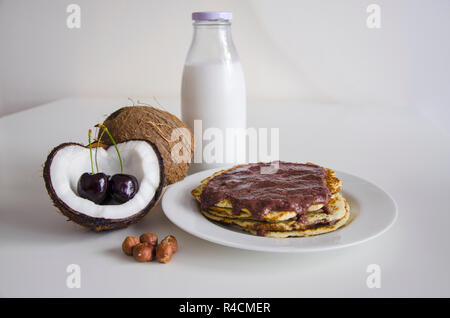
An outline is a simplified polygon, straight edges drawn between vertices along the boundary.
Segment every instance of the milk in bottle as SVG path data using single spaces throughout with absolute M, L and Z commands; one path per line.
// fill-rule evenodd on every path
M 231 35 L 231 12 L 197 12 L 192 15 L 194 22 L 194 34 L 191 46 L 184 66 L 181 95 L 182 119 L 192 130 L 196 136 L 195 161 L 192 167 L 194 172 L 200 170 L 232 164 L 245 161 L 246 144 L 245 140 L 246 116 L 246 91 L 244 77 L 240 62 Z

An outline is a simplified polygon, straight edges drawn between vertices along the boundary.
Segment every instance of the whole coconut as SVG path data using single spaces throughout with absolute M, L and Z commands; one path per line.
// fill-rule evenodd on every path
M 107 127 L 117 143 L 123 142 L 133 139 L 141 139 L 148 140 L 155 144 L 161 154 L 164 163 L 165 181 L 165 185 L 171 184 L 183 179 L 187 175 L 187 171 L 192 160 L 194 152 L 194 138 L 192 133 L 183 121 L 172 114 L 157 108 L 148 106 L 128 106 L 119 109 L 106 118 L 103 124 Z M 108 137 L 104 135 L 102 139 L 103 144 L 104 143 L 110 146 L 111 142 Z

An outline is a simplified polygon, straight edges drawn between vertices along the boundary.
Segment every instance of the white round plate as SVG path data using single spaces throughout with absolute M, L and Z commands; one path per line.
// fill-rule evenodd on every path
M 395 202 L 387 193 L 377 186 L 361 178 L 342 172 L 336 172 L 343 185 L 342 193 L 349 203 L 351 215 L 349 222 L 343 227 L 333 232 L 311 237 L 285 238 L 272 238 L 255 236 L 242 231 L 213 222 L 204 217 L 199 210 L 199 205 L 191 194 L 192 190 L 199 185 L 201 180 L 211 175 L 219 169 L 212 169 L 194 174 L 175 184 L 169 186 L 162 200 L 162 207 L 166 216 L 176 225 L 185 231 L 200 238 L 219 244 L 232 247 L 250 250 L 272 252 L 313 252 L 341 248 L 359 244 L 374 238 L 382 234 L 394 223 L 397 216 L 397 210 Z

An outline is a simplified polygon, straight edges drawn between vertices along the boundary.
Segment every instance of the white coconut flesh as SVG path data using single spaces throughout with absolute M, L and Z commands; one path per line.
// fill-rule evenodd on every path
M 58 151 L 53 158 L 50 168 L 50 178 L 54 190 L 59 199 L 72 209 L 78 212 L 94 218 L 121 219 L 129 217 L 144 209 L 152 200 L 160 184 L 160 165 L 158 157 L 151 145 L 144 141 L 127 141 L 117 145 L 123 161 L 123 173 L 132 175 L 137 178 L 139 187 L 138 191 L 132 199 L 122 204 L 112 205 L 99 205 L 78 195 L 77 186 L 80 177 L 83 173 L 91 172 L 91 166 L 89 149 L 78 145 L 69 145 Z M 99 171 L 109 176 L 120 173 L 120 164 L 115 147 L 111 146 L 106 150 L 98 147 L 97 159 Z M 93 158 L 95 158 L 95 149 L 92 150 Z

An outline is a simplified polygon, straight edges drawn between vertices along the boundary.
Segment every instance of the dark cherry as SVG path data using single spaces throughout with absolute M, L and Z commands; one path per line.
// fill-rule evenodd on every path
M 101 204 L 105 199 L 107 195 L 108 185 L 108 176 L 103 173 L 92 174 L 85 172 L 80 178 L 78 182 L 77 189 L 78 193 L 80 197 L 85 198 L 97 204 Z
M 122 203 L 126 202 L 134 197 L 137 192 L 139 187 L 137 179 L 134 176 L 125 174 L 115 174 L 110 178 L 109 183 L 109 191 L 113 198 L 114 199 L 119 202 Z

